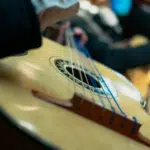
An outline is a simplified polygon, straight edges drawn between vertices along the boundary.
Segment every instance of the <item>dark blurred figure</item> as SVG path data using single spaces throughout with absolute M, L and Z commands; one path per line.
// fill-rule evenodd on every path
M 41 35 L 41 31 L 45 29 L 47 26 L 67 17 L 71 17 L 73 15 L 77 12 L 79 7 L 78 0 L 71 0 L 64 4 L 63 2 L 59 1 L 59 8 L 57 4 L 58 4 L 56 0 L 52 2 L 51 0 L 47 1 L 37 0 L 12 0 L 14 1 L 6 0 L 0 0 L 0 50 L 1 48 L 0 58 L 3 58 L 14 55 L 18 55 L 30 49 L 39 48 L 42 44 Z M 67 4 L 67 6 L 63 6 Z M 55 1 L 55 6 L 54 4 Z
M 124 34 L 122 34 L 126 37 L 130 37 L 136 34 L 140 34 L 145 36 L 149 38 L 150 38 L 150 5 L 146 4 L 138 4 L 134 3 L 133 7 L 129 15 L 124 17 L 120 17 L 119 15 L 120 22 L 124 30 Z
M 120 16 L 118 15 L 119 20 L 121 25 L 123 29 L 123 37 L 126 38 L 130 37 L 136 34 L 140 34 L 145 36 L 149 38 L 150 38 L 150 1 L 148 0 L 133 0 L 133 6 L 130 13 L 126 16 Z M 111 0 L 88 0 L 92 3 L 96 5 L 104 5 L 108 7 L 110 7 Z
M 115 41 L 119 41 L 118 42 L 114 44 L 114 41 L 113 37 L 107 31 L 109 30 L 103 30 L 95 20 L 94 22 L 93 16 L 95 16 L 95 12 L 94 14 L 89 12 L 84 9 L 81 9 L 78 14 L 74 17 L 70 19 L 71 25 L 72 28 L 79 27 L 86 33 L 88 37 L 88 41 L 85 45 L 94 59 L 121 73 L 126 73 L 127 69 L 145 65 L 150 64 L 150 44 L 148 40 L 144 39 L 140 46 L 136 44 L 132 44 L 134 43 L 131 39 L 124 41 L 123 42 L 121 36 L 117 39 L 115 39 Z M 120 29 L 119 24 L 116 24 L 116 28 L 118 26 Z

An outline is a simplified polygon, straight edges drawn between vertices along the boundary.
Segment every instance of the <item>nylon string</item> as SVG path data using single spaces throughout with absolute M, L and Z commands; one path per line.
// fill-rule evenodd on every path
M 102 76 L 95 64 L 92 57 L 89 53 L 87 49 L 83 46 L 82 47 L 82 48 L 84 52 L 84 54 L 85 54 L 90 58 L 90 62 L 88 58 L 88 64 L 91 66 L 92 70 L 93 73 L 94 71 L 95 70 L 96 70 L 97 74 L 98 72 L 99 77 L 103 82 L 105 86 L 112 98 L 119 110 L 126 120 L 126 115 L 118 103 L 108 86 Z M 73 41 L 73 34 L 70 33 L 72 33 L 70 29 L 67 30 L 69 36 L 67 37 L 70 37 L 67 42 L 68 46 L 69 46 L 73 45 L 71 46 L 75 49 L 73 50 L 78 50 L 77 52 L 78 56 L 80 59 L 78 60 L 79 66 L 81 65 L 81 67 L 84 73 L 85 77 L 90 89 L 90 92 L 93 93 L 91 88 L 90 87 L 88 79 L 85 72 L 86 72 L 82 64 L 79 63 L 79 61 L 83 60 L 85 59 L 81 59 L 81 55 L 78 54 L 79 49 L 77 47 L 75 41 Z M 107 95 L 102 85 L 101 87 L 108 101 L 113 112 L 113 117 L 115 114 L 115 108 L 112 106 L 111 101 Z M 132 133 L 134 133 L 136 128 L 135 128 L 137 124 L 137 121 L 135 117 L 133 117 L 134 123 L 133 130 L 132 128 Z M 98 95 L 102 103 L 103 107 L 105 107 L 105 105 L 103 101 L 102 102 L 101 97 L 99 93 Z M 74 68 L 73 64 L 71 61 L 71 63 L 72 65 L 73 78 L 75 78 L 74 73 L 73 67 Z M 80 72 L 80 77 L 83 83 L 82 73 L 81 75 L 81 71 L 79 68 Z M 72 62 L 72 60 L 73 56 L 72 55 L 72 51 L 71 54 L 71 60 Z M 75 85 L 75 79 L 74 81 L 74 87 Z M 101 86 L 102 84 L 100 83 L 100 79 L 99 82 Z M 93 81 L 91 81 L 92 83 L 93 85 Z M 94 100 L 93 97 L 92 100 Z M 70 44 L 69 42 L 70 39 Z M 85 95 L 85 90 L 84 93 Z M 112 121 L 111 119 L 110 122 Z M 70 52 L 71 50 L 70 48 Z M 94 68 L 96 68 L 94 69 L 93 68 Z M 94 81 L 95 83 L 95 80 Z M 84 88 L 83 89 L 84 91 Z
M 89 81 L 86 74 L 85 70 L 83 66 L 83 59 L 81 59 L 79 54 L 77 50 L 76 52 L 76 47 L 74 42 L 73 35 L 70 28 L 68 28 L 68 32 L 70 33 L 69 36 L 70 34 L 70 38 L 72 45 L 72 46 L 74 50 L 74 52 L 75 50 L 78 57 L 78 62 L 82 61 L 81 62 L 79 65 L 82 67 L 78 70 L 82 69 L 82 70 L 84 74 L 85 79 L 90 90 L 90 94 L 92 98 L 93 103 L 95 103 L 95 101 L 93 95 L 92 88 L 89 83 Z M 84 94 L 86 97 L 84 86 L 82 87 L 84 90 Z M 80 72 L 82 80 L 83 83 L 83 78 L 80 70 Z
M 72 40 L 73 45 L 74 49 L 75 51 L 76 49 L 76 52 L 78 55 L 80 61 L 82 62 L 85 58 L 81 58 L 81 56 L 77 50 L 77 48 L 74 40 L 72 35 L 74 34 L 71 34 L 72 37 L 70 37 Z M 95 101 L 93 97 L 93 92 L 91 86 L 90 87 L 89 82 L 85 72 L 86 72 L 83 66 L 83 65 L 82 63 L 82 67 L 84 74 L 86 77 L 87 82 L 90 88 L 90 92 L 92 96 L 93 99 L 92 100 L 95 104 Z M 101 103 L 104 108 L 106 107 L 105 104 L 101 98 L 101 96 L 102 95 L 98 94 L 99 100 L 100 98 Z M 91 83 L 95 82 L 96 85 L 95 79 L 94 82 L 89 76 L 91 82 L 93 82 Z M 71 33 L 72 33 L 70 29 L 67 30 Z
M 69 27 L 66 31 L 67 35 L 68 43 L 66 44 L 70 44 L 67 46 L 70 46 L 70 51 L 72 54 L 72 51 L 74 51 L 74 47 L 72 39 L 72 31 L 71 33 Z M 79 75 L 82 82 L 81 81 L 82 87 L 82 91 L 84 96 L 86 95 L 85 92 L 84 86 L 83 82 L 84 84 L 83 79 L 81 72 L 81 69 L 79 69 Z M 78 66 L 82 66 L 79 61 L 78 59 L 76 60 L 74 61 L 76 61 Z M 82 100 L 80 104 L 82 104 L 84 100 L 82 97 Z M 72 47 L 73 49 L 71 49 Z M 69 42 L 70 42 L 71 43 L 69 43 Z M 73 66 L 73 68 L 74 68 L 74 67 Z M 75 81 L 74 80 L 74 82 L 75 82 Z

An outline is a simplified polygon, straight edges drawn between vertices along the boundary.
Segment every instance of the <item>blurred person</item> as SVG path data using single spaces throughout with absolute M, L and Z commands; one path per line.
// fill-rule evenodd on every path
M 11 1 L 7 0 L 1 0 L 0 3 L 1 8 L 0 11 L 0 19 L 1 17 L 0 24 L 0 45 L 1 51 L 0 58 L 4 58 L 10 56 L 19 54 L 24 52 L 27 50 L 40 47 L 42 45 L 41 32 L 42 31 L 48 26 L 62 19 L 64 19 L 70 17 L 75 14 L 78 10 L 79 7 L 78 0 L 63 1 L 59 0 L 22 0 L 15 0 Z
M 132 0 L 133 2 L 132 8 L 129 14 L 125 16 L 118 15 L 116 14 L 118 17 L 121 25 L 123 29 L 123 36 L 126 38 L 128 38 L 136 34 L 140 34 L 145 36 L 149 38 L 150 38 L 150 1 L 148 0 Z M 102 5 L 106 5 L 104 6 L 110 7 L 111 0 L 89 0 L 92 4 L 101 6 Z
M 72 24 L 72 27 L 77 27 L 77 26 L 83 29 L 86 33 L 88 37 L 88 41 L 86 44 L 86 46 L 93 58 L 98 61 L 121 73 L 125 73 L 127 70 L 127 69 L 150 64 L 150 43 L 148 39 L 141 37 L 140 42 L 138 42 L 134 37 L 124 41 L 120 41 L 116 43 L 112 42 L 114 41 L 109 41 L 105 39 L 103 39 L 102 34 L 101 36 L 96 29 L 91 26 L 95 23 L 93 23 L 91 24 L 84 19 L 84 17 L 79 16 L 75 16 L 70 20 Z
M 73 35 L 76 36 L 80 37 L 82 44 L 85 44 L 89 52 L 94 59 L 115 70 L 121 73 L 125 73 L 129 68 L 133 68 L 138 66 L 150 64 L 150 51 L 147 49 L 150 48 L 150 43 L 145 38 L 139 47 L 137 44 L 135 44 L 136 39 L 132 40 L 132 39 L 125 42 L 122 42 L 115 44 L 104 41 L 103 42 L 97 33 L 92 27 L 90 23 L 85 20 L 84 17 L 79 16 L 75 16 L 70 19 L 70 23 L 66 22 L 68 23 L 63 24 L 59 27 L 59 31 L 56 37 L 52 39 L 62 44 L 64 44 L 64 35 L 65 31 L 70 25 L 71 23 L 71 27 L 73 31 Z M 46 30 L 45 33 L 48 33 L 49 29 Z M 49 33 L 45 36 L 49 37 Z

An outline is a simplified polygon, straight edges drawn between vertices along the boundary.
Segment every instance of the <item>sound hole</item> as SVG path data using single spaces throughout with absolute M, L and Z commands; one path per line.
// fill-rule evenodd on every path
M 67 68 L 66 66 L 66 70 L 73 76 L 85 84 L 87 84 L 95 88 L 101 88 L 101 87 L 100 83 L 96 80 L 90 75 L 84 71 L 80 70 L 76 68 L 72 68 L 68 66 Z

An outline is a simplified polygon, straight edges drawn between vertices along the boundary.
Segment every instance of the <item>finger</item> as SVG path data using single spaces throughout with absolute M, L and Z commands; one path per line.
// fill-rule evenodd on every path
M 75 29 L 74 27 L 74 36 L 80 36 L 82 44 L 85 44 L 87 42 L 88 38 L 85 32 L 80 28 L 76 27 Z
M 73 31 L 74 36 L 75 35 L 79 35 L 83 34 L 83 30 L 81 28 L 75 27 Z
M 70 22 L 67 22 L 60 27 L 60 31 L 64 31 L 68 28 L 70 27 Z

